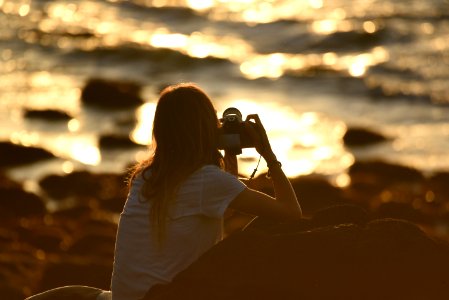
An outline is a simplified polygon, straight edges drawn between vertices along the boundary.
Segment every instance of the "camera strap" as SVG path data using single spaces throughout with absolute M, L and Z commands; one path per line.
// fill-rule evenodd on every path
M 258 169 L 261 159 L 261 155 L 260 154 L 258 162 L 255 169 L 254 168 L 253 172 L 250 177 L 249 180 L 253 179 Z

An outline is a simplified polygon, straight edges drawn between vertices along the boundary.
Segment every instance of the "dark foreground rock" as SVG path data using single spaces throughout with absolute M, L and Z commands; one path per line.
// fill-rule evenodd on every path
M 33 217 L 41 217 L 45 214 L 46 210 L 44 202 L 40 197 L 32 193 L 24 191 L 22 185 L 19 183 L 14 181 L 0 172 L 0 215 L 1 219 L 8 218 Z
M 4 188 L 0 187 L 0 217 L 13 217 L 17 218 L 22 217 L 43 216 L 46 211 L 45 205 L 42 199 L 38 196 L 32 193 L 27 192 L 19 188 Z
M 82 285 L 100 288 L 107 290 L 109 289 L 110 278 L 112 273 L 112 262 L 99 261 L 99 258 L 90 260 L 85 258 L 81 260 L 79 259 L 73 258 L 62 261 L 48 262 L 42 276 L 41 287 L 42 291 L 48 290 L 54 288 L 69 285 Z
M 101 173 L 97 174 L 84 171 L 78 171 L 63 176 L 57 175 L 50 175 L 40 180 L 39 184 L 46 194 L 56 200 L 62 200 L 71 197 L 75 197 L 80 202 L 88 202 L 95 201 L 103 208 L 120 213 L 126 200 L 127 192 L 126 180 L 125 175 L 109 173 Z
M 143 101 L 140 95 L 141 89 L 141 85 L 135 82 L 93 78 L 88 80 L 88 81 L 82 90 L 81 99 L 83 103 L 104 109 L 116 109 L 131 108 L 139 105 L 143 103 Z
M 298 227 L 296 232 L 279 232 L 275 234 L 253 229 L 236 234 L 225 240 L 213 248 L 190 267 L 180 274 L 154 298 L 159 300 L 180 299 L 318 299 L 449 299 L 449 254 L 447 246 L 439 244 L 432 240 L 413 224 L 408 222 L 390 219 L 369 221 L 366 225 L 348 224 L 310 228 L 308 224 L 303 224 L 303 230 Z
M 32 163 L 43 160 L 44 160 L 56 157 L 51 153 L 43 149 L 34 147 L 27 147 L 3 141 L 4 142 L 0 142 L 0 168 L 5 167 L 10 167 Z

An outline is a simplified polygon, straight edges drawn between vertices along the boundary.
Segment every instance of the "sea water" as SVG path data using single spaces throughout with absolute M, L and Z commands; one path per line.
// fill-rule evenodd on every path
M 275 152 L 289 176 L 317 173 L 334 176 L 338 185 L 348 184 L 344 173 L 356 159 L 381 159 L 431 172 L 449 169 L 449 83 L 449 2 L 445 0 L 270 0 L 133 0 L 129 1 L 111 0 L 50 1 L 38 0 L 0 0 L 0 140 L 47 149 L 55 154 L 58 159 L 12 170 L 12 174 L 24 180 L 36 179 L 50 173 L 68 173 L 80 169 L 118 172 L 131 163 L 144 158 L 151 143 L 151 124 L 159 89 L 162 85 L 185 81 L 195 81 L 211 96 L 219 114 L 228 107 L 235 106 L 245 114 L 259 114 L 267 130 Z M 146 103 L 136 109 L 112 112 L 86 107 L 80 100 L 81 90 L 86 81 L 93 77 L 138 81 L 144 87 L 142 95 Z M 392 138 L 389 142 L 357 149 L 345 148 L 342 138 L 348 127 L 366 127 Z M 99 135 L 111 133 L 130 134 L 131 139 L 142 147 L 125 150 L 105 150 L 98 147 Z M 55 109 L 67 112 L 73 118 L 66 123 L 24 119 L 24 109 Z M 240 173 L 249 175 L 256 165 L 258 157 L 254 150 L 248 148 L 240 157 Z

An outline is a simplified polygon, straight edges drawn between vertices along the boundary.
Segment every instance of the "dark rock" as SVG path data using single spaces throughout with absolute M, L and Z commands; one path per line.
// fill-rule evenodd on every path
M 2 246 L 1 250 L 0 269 L 0 299 L 10 300 L 23 299 L 34 289 L 38 280 L 40 267 L 43 262 L 36 257 L 36 249 L 25 243 L 13 242 L 6 245 Z
M 126 202 L 126 196 L 124 193 L 120 193 L 119 195 L 101 199 L 100 206 L 100 208 L 107 210 L 112 212 L 121 213 Z
M 17 218 L 21 217 L 42 216 L 45 214 L 46 210 L 45 205 L 42 199 L 38 196 L 32 193 L 27 192 L 19 188 L 6 188 L 0 187 L 0 216 L 5 217 Z
M 382 161 L 367 161 L 363 162 L 357 161 L 349 168 L 349 174 L 351 177 L 351 181 L 356 182 L 367 182 L 383 186 L 387 186 L 393 183 L 404 182 L 412 183 L 413 182 L 420 182 L 424 180 L 424 177 L 421 172 L 413 168 L 389 163 Z
M 9 285 L 4 283 L 0 283 L 0 294 L 2 299 L 9 300 L 22 300 L 26 297 L 23 291 L 20 287 L 16 286 Z
M 91 206 L 86 203 L 77 203 L 75 206 L 67 207 L 52 212 L 51 216 L 57 219 L 67 220 L 68 219 L 80 219 L 89 218 L 93 211 Z
M 34 226 L 21 227 L 16 230 L 20 236 L 20 240 L 29 244 L 36 248 L 43 250 L 46 252 L 51 252 L 56 253 L 62 250 L 61 246 L 67 233 L 61 228 L 53 226 L 42 225 L 38 225 L 34 224 Z
M 386 141 L 389 139 L 383 135 L 364 128 L 349 128 L 345 134 L 343 138 L 345 145 L 350 146 L 361 146 L 370 145 Z
M 384 218 L 391 218 L 402 219 L 417 223 L 429 223 L 430 219 L 429 217 L 419 210 L 414 208 L 411 204 L 406 203 L 392 202 L 388 202 L 386 203 L 382 203 L 377 209 L 377 213 L 379 217 Z
M 13 180 L 5 174 L 4 174 L 0 172 L 0 188 L 13 188 L 20 189 L 22 188 L 22 184 Z
M 40 285 L 40 291 L 43 291 L 58 287 L 70 285 L 82 285 L 95 287 L 107 290 L 109 290 L 112 271 L 112 261 L 102 261 L 97 258 L 95 259 L 70 259 L 66 259 L 47 263 Z
M 449 295 L 449 249 L 428 238 L 418 227 L 409 222 L 385 219 L 370 222 L 365 226 L 351 224 L 323 227 L 300 232 L 269 234 L 252 230 L 245 231 L 235 234 L 218 244 L 183 272 L 176 276 L 172 283 L 159 289 L 159 293 L 152 298 L 161 300 L 178 299 L 307 299 L 373 299 L 447 299 Z
M 348 204 L 331 206 L 330 207 L 317 211 L 313 216 L 311 220 L 314 227 L 319 227 L 335 225 L 344 224 L 355 224 L 363 226 L 368 223 L 371 219 L 371 217 L 367 211 L 363 208 L 361 206 Z
M 111 134 L 109 135 L 104 135 L 100 136 L 99 143 L 100 148 L 108 148 L 112 149 L 117 148 L 128 148 L 135 147 L 139 146 L 139 145 L 135 143 L 130 139 L 128 135 L 125 136 L 121 135 Z
M 300 201 L 301 205 L 305 214 L 314 214 L 315 212 L 325 208 L 344 203 L 345 201 L 341 189 L 338 188 L 329 183 L 326 179 L 315 176 L 300 176 L 290 180 L 293 187 Z
M 447 193 L 449 185 L 449 173 L 447 172 L 439 172 L 437 173 L 432 175 L 429 179 L 429 184 L 431 188 L 437 192 L 448 194 Z
M 93 78 L 87 82 L 82 91 L 81 98 L 83 103 L 98 107 L 105 109 L 116 109 L 131 108 L 139 105 L 143 103 L 143 101 L 140 95 L 141 89 L 141 85 L 135 82 L 127 81 L 112 80 Z
M 34 147 L 27 147 L 14 144 L 7 142 L 0 142 L 0 167 L 9 167 L 27 164 L 47 159 L 56 157 L 51 153 L 43 149 Z
M 126 198 L 127 192 L 127 188 L 124 176 L 110 173 L 95 174 L 85 171 L 78 171 L 63 176 L 55 175 L 50 175 L 42 179 L 39 183 L 41 187 L 48 195 L 57 199 L 63 199 L 72 196 L 77 196 L 81 197 L 86 196 L 90 196 L 95 198 L 100 201 L 106 201 L 112 198 L 121 197 Z
M 63 111 L 57 110 L 34 110 L 26 109 L 24 115 L 25 118 L 36 119 L 44 119 L 50 121 L 66 121 L 72 119 L 72 116 Z
M 328 180 L 319 176 L 312 175 L 308 176 L 299 176 L 295 178 L 291 178 L 290 181 L 300 201 L 304 214 L 312 214 L 319 210 L 336 205 L 345 203 L 345 199 L 342 190 L 330 184 Z M 244 181 L 249 187 L 265 193 L 274 196 L 274 192 L 271 180 L 266 178 L 266 174 L 262 174 L 249 181 Z
M 115 236 L 106 235 L 101 233 L 88 233 L 80 237 L 68 248 L 67 252 L 71 254 L 82 255 L 101 256 L 102 258 L 106 258 L 113 262 L 115 242 Z

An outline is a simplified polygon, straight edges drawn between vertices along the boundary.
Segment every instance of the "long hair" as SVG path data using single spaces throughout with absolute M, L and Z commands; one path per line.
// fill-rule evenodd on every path
M 189 175 L 204 165 L 211 164 L 223 167 L 223 160 L 218 148 L 218 130 L 219 122 L 213 104 L 204 91 L 192 83 L 183 83 L 169 86 L 162 90 L 155 112 L 153 124 L 153 152 L 151 157 L 136 168 L 132 178 L 141 172 L 145 181 L 141 193 L 151 203 L 149 214 L 150 222 L 157 230 L 157 238 L 160 243 L 164 238 L 167 220 L 170 205 L 174 200 L 181 184 Z M 150 175 L 146 176 L 148 168 Z

